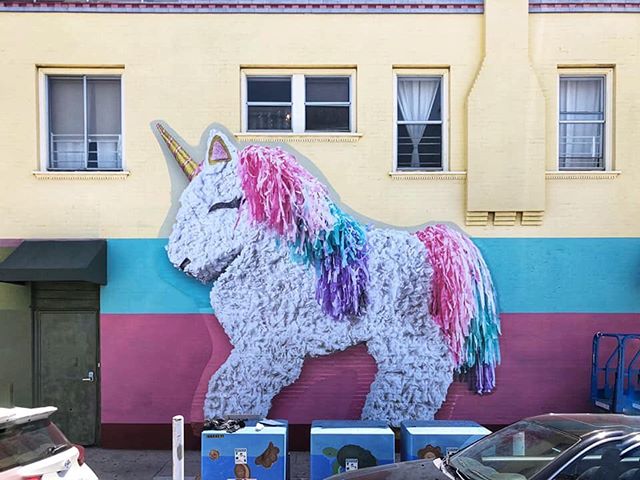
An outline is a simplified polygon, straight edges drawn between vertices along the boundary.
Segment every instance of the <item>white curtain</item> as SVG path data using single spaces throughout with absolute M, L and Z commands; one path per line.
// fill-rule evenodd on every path
M 421 79 L 407 78 L 402 78 L 398 80 L 398 102 L 404 120 L 410 122 L 423 122 L 428 120 L 433 105 L 440 80 L 439 78 L 425 78 Z M 426 128 L 426 124 L 405 124 L 408 131 L 413 147 L 411 162 L 411 167 L 420 167 L 420 161 L 418 148 L 420 141 Z
M 602 78 L 585 78 L 581 79 L 565 78 L 561 80 L 560 91 L 560 120 L 570 121 L 575 120 L 603 120 Z M 599 123 L 563 123 L 560 128 L 561 138 L 561 156 L 566 157 L 563 167 L 568 168 L 588 168 L 600 166 L 597 163 L 602 153 L 602 141 L 603 125 Z

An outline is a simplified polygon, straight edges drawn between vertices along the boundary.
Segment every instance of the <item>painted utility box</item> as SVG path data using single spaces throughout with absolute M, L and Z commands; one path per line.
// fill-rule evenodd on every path
M 492 432 L 473 421 L 457 421 L 435 420 L 433 421 L 404 421 L 401 425 L 401 457 L 402 461 L 421 459 L 430 459 L 443 457 L 448 453 L 454 453 Z
M 395 462 L 395 437 L 394 433 L 385 422 L 371 421 L 334 421 L 321 420 L 312 422 L 311 435 L 310 464 L 311 468 L 311 480 L 320 480 L 337 473 L 391 463 Z
M 254 479 L 259 480 L 287 480 L 287 451 L 288 441 L 287 432 L 288 426 L 286 421 L 269 421 L 270 425 L 259 426 L 256 421 L 248 421 L 245 426 L 232 434 L 222 430 L 204 430 L 201 435 L 201 464 L 202 480 Z

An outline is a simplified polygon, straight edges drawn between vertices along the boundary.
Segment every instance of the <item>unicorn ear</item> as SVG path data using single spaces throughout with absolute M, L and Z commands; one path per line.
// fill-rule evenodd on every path
M 215 130 L 212 130 L 209 136 L 206 159 L 208 164 L 212 166 L 214 165 L 231 161 L 235 158 L 237 158 L 237 151 L 235 147 L 223 133 Z

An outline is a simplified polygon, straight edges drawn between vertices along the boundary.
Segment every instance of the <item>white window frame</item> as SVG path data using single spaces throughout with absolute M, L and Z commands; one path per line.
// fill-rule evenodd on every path
M 280 72 L 270 70 L 266 72 L 254 71 L 243 71 L 241 83 L 242 119 L 241 132 L 245 133 L 285 135 L 289 134 L 328 135 L 332 136 L 339 135 L 353 134 L 356 130 L 354 79 L 354 71 L 345 71 L 341 69 L 336 71 L 324 70 L 320 71 Z M 248 80 L 251 77 L 276 78 L 291 78 L 291 102 L 248 102 L 247 98 Z M 306 102 L 306 77 L 349 78 L 349 102 Z M 306 105 L 314 106 L 349 106 L 349 130 L 345 131 L 335 130 L 306 130 Z M 291 105 L 291 130 L 248 130 L 248 106 L 287 106 Z
M 557 75 L 556 123 L 556 159 L 555 163 L 557 171 L 570 172 L 596 172 L 609 171 L 613 170 L 613 69 L 609 68 L 560 68 Z M 601 122 L 604 123 L 603 134 L 604 138 L 603 145 L 603 169 L 569 169 L 560 167 L 560 125 L 564 122 L 560 120 L 561 107 L 560 102 L 561 80 L 564 77 L 574 78 L 577 77 L 583 77 L 587 78 L 600 77 L 604 78 L 604 120 Z M 572 123 L 570 120 L 566 123 Z
M 120 145 L 120 168 L 104 170 L 96 169 L 90 169 L 76 170 L 80 172 L 100 173 L 98 172 L 113 173 L 126 172 L 125 141 L 125 77 L 123 68 L 42 68 L 38 69 L 39 101 L 39 172 L 64 173 L 66 171 L 49 168 L 50 162 L 49 97 L 49 77 L 85 78 L 90 77 L 118 78 L 120 82 L 120 108 L 121 122 Z
M 436 69 L 421 69 L 408 71 L 398 70 L 394 71 L 393 86 L 393 147 L 392 172 L 444 172 L 449 171 L 449 117 L 448 113 L 449 109 L 448 86 L 448 70 Z M 440 78 L 441 112 L 441 121 L 426 121 L 425 124 L 436 124 L 440 123 L 442 126 L 442 144 L 441 161 L 442 165 L 440 169 L 409 169 L 405 168 L 399 169 L 397 163 L 397 144 L 398 116 L 397 112 L 398 106 L 398 80 L 402 78 Z

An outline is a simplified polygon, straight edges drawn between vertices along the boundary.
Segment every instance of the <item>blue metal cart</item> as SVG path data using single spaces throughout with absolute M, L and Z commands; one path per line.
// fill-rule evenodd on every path
M 634 415 L 640 415 L 640 334 L 618 334 L 598 332 L 593 339 L 591 384 L 591 401 L 597 407 L 611 413 L 622 413 Z M 605 342 L 609 344 L 610 354 Z

